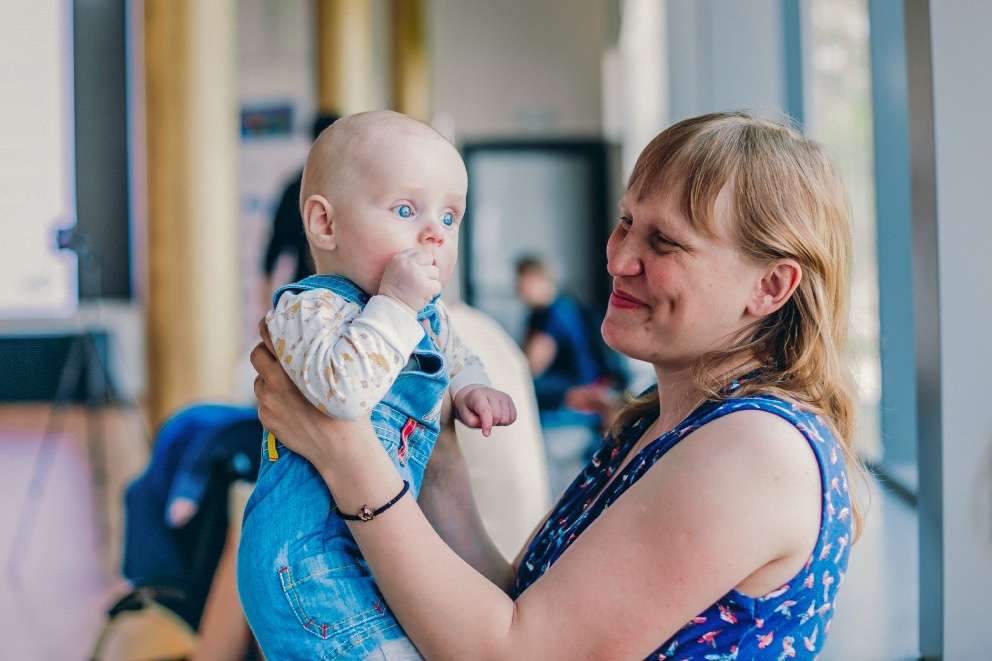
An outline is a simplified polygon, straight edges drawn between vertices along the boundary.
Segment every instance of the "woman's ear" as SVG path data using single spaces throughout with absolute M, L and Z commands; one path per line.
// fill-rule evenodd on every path
M 305 232 L 311 245 L 318 250 L 333 251 L 336 247 L 336 238 L 334 229 L 334 209 L 325 197 L 315 194 L 306 199 L 303 206 L 303 216 Z
M 779 259 L 766 268 L 761 278 L 757 283 L 747 306 L 747 312 L 758 318 L 769 315 L 784 306 L 800 283 L 802 278 L 802 268 L 794 259 Z

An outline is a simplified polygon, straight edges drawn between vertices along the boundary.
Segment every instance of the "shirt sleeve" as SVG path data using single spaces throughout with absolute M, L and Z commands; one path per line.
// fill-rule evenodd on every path
M 475 385 L 491 386 L 490 381 L 481 360 L 463 341 L 452 324 L 446 306 L 439 300 L 438 307 L 442 320 L 442 331 L 441 344 L 448 367 L 450 383 L 449 390 L 453 396 L 466 386 Z
M 384 296 L 374 296 L 361 312 L 357 305 L 327 290 L 319 289 L 282 295 L 275 309 L 267 313 L 266 320 L 277 357 L 284 369 L 306 398 L 325 414 L 341 419 L 355 419 L 367 413 L 383 398 L 408 360 L 410 354 L 423 336 L 424 330 L 412 313 L 399 303 Z

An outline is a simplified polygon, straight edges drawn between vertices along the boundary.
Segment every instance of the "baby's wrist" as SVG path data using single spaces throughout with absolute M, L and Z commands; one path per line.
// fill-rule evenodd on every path
M 415 309 L 408 303 L 398 296 L 387 291 L 380 290 L 379 295 L 384 297 L 402 307 L 404 311 L 408 313 L 415 318 L 416 318 L 418 311 Z
M 489 387 L 485 384 L 477 383 L 462 385 L 457 391 L 453 397 L 461 399 L 463 398 L 473 391 L 481 388 L 485 388 Z

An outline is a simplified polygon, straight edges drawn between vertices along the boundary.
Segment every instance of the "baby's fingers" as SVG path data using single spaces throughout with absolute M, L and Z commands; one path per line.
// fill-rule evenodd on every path
M 509 399 L 503 399 L 500 403 L 500 407 L 499 420 L 497 424 L 504 426 L 512 425 L 517 418 L 517 411 L 513 407 L 513 402 Z
M 433 265 L 434 261 L 434 255 L 432 251 L 426 248 L 416 247 L 404 251 L 404 253 L 409 255 L 413 259 L 414 263 L 423 266 Z
M 471 428 L 476 429 L 480 428 L 480 418 L 468 407 L 464 405 L 457 407 L 458 418 L 462 423 Z
M 516 421 L 516 411 L 514 403 L 511 399 L 508 398 L 503 401 L 503 412 L 502 425 L 509 425 Z
M 487 437 L 490 435 L 493 424 L 493 411 L 489 401 L 485 399 L 484 401 L 480 401 L 476 407 L 476 412 L 480 420 L 480 428 L 484 436 Z

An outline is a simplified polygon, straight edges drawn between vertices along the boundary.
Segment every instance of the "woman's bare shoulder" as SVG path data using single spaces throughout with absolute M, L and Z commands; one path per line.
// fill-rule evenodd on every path
M 795 425 L 776 414 L 758 410 L 746 410 L 729 413 L 695 430 L 671 451 L 669 471 L 690 475 L 710 475 L 706 489 L 721 499 L 726 499 L 725 510 L 738 510 L 736 516 L 758 516 L 766 530 L 783 532 L 780 542 L 787 548 L 797 544 L 805 546 L 818 530 L 821 486 L 821 479 L 816 457 L 805 437 Z
M 793 423 L 774 413 L 761 410 L 741 410 L 726 414 L 700 427 L 677 446 L 688 455 L 705 454 L 712 458 L 716 455 L 729 464 L 744 462 L 754 468 L 753 463 L 766 468 L 758 474 L 791 468 L 797 470 L 812 469 L 817 470 L 816 457 L 802 433 Z

